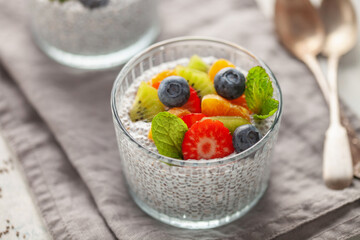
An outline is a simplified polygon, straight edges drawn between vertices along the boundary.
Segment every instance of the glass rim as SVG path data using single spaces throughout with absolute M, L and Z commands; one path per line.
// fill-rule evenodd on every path
M 265 144 L 276 126 L 279 122 L 282 112 L 282 94 L 280 86 L 276 78 L 270 68 L 262 60 L 246 49 L 234 43 L 224 40 L 208 37 L 188 36 L 186 37 L 178 37 L 169 39 L 153 44 L 130 59 L 120 71 L 114 82 L 111 93 L 111 108 L 113 116 L 114 122 L 123 132 L 129 140 L 135 143 L 139 149 L 156 158 L 157 161 L 161 161 L 170 164 L 178 166 L 186 166 L 195 167 L 221 165 L 241 159 L 244 159 L 253 154 Z M 119 84 L 123 81 L 135 62 L 143 56 L 153 50 L 169 44 L 180 42 L 186 42 L 188 41 L 199 41 L 211 43 L 215 43 L 228 46 L 243 52 L 255 59 L 270 75 L 279 93 L 279 104 L 278 109 L 275 114 L 275 118 L 269 129 L 266 133 L 256 144 L 244 151 L 227 157 L 205 160 L 184 160 L 168 157 L 152 151 L 148 149 L 135 140 L 125 128 L 119 116 L 116 101 L 116 95 Z

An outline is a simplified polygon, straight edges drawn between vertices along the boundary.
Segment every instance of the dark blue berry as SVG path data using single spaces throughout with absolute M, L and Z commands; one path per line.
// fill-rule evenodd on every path
M 109 0 L 80 0 L 80 1 L 84 6 L 89 8 L 91 9 L 100 7 L 104 6 L 108 4 Z
M 245 124 L 247 125 L 242 125 L 240 126 L 234 131 L 232 139 L 233 139 L 233 145 L 235 149 L 236 152 L 239 153 L 249 148 L 259 141 L 262 137 L 261 134 L 256 127 L 250 124 Z
M 225 98 L 230 100 L 235 99 L 239 97 L 244 93 L 245 89 L 245 78 L 243 74 L 239 71 L 237 69 L 228 67 L 228 68 L 221 69 L 216 75 L 214 79 L 214 85 L 217 93 L 221 96 Z
M 161 102 L 166 106 L 171 108 L 172 107 L 179 107 L 185 104 L 188 100 L 190 96 L 190 88 L 187 82 L 184 78 L 177 76 L 170 76 L 166 78 L 160 83 L 158 90 L 158 96 Z

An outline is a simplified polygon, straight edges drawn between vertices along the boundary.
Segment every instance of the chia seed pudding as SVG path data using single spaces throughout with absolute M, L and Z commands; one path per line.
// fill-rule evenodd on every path
M 180 64 L 185 66 L 189 61 L 190 56 L 195 53 L 199 55 L 208 42 L 215 43 L 221 45 L 223 51 L 234 51 L 232 45 L 224 48 L 223 44 L 213 40 L 201 39 L 185 39 L 185 44 L 191 55 L 176 54 L 185 46 L 179 46 L 178 42 L 170 40 L 147 52 L 130 62 L 123 69 L 114 85 L 112 96 L 112 103 L 115 127 L 123 172 L 131 195 L 140 208 L 153 217 L 168 224 L 183 228 L 198 229 L 213 228 L 233 221 L 248 212 L 257 202 L 265 192 L 270 174 L 270 155 L 277 138 L 280 120 L 281 104 L 277 113 L 264 120 L 251 120 L 253 125 L 257 127 L 264 137 L 252 148 L 240 154 L 233 153 L 226 157 L 218 159 L 203 160 L 179 160 L 159 155 L 153 141 L 149 140 L 148 133 L 151 126 L 151 122 L 138 121 L 134 122 L 130 119 L 129 113 L 135 98 L 136 93 L 141 82 L 149 80 L 156 74 L 164 70 L 173 68 Z M 239 69 L 249 69 L 247 61 L 252 66 L 264 64 L 259 60 L 253 61 L 253 55 L 243 57 L 245 50 L 236 49 L 241 55 L 230 57 Z M 202 57 L 208 64 L 221 57 L 216 45 L 209 53 L 208 57 Z M 274 87 L 274 97 L 281 102 L 281 94 L 276 81 L 271 74 L 271 80 Z M 270 71 L 265 65 L 265 70 Z
M 60 62 L 69 65 L 82 68 L 99 68 L 108 67 L 120 64 L 126 61 L 134 54 L 148 45 L 154 40 L 158 33 L 158 23 L 156 7 L 156 0 L 110 0 L 103 6 L 93 8 L 87 7 L 78 0 L 69 0 L 62 2 L 55 0 L 32 0 L 32 29 L 36 40 L 40 47 L 51 57 Z

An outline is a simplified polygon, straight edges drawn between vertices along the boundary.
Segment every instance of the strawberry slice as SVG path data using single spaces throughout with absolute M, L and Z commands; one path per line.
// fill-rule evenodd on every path
M 188 109 L 190 112 L 195 113 L 200 113 L 201 111 L 201 101 L 198 95 L 197 94 L 196 90 L 191 87 L 190 88 L 190 96 L 187 102 L 181 107 Z
M 187 124 L 188 128 L 189 128 L 194 124 L 199 121 L 203 118 L 207 116 L 201 113 L 192 113 L 181 117 L 182 120 Z
M 182 145 L 182 150 L 183 156 L 185 160 L 190 159 L 208 159 L 221 158 L 229 155 L 234 152 L 232 141 L 232 137 L 229 131 L 222 122 L 215 120 L 208 119 L 195 123 L 185 134 L 184 139 Z

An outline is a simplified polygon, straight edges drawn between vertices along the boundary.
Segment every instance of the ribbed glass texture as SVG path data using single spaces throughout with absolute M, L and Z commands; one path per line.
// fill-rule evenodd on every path
M 281 92 L 278 84 L 270 69 L 260 60 L 246 50 L 234 44 L 214 39 L 202 38 L 177 38 L 154 45 L 130 60 L 128 64 L 122 69 L 114 84 L 111 100 L 115 127 L 123 171 L 130 193 L 139 207 L 153 217 L 163 222 L 183 228 L 200 229 L 211 228 L 226 224 L 242 216 L 254 206 L 266 190 L 270 172 L 270 154 L 276 142 L 280 124 L 282 105 Z M 124 93 L 132 82 L 145 71 L 166 62 L 174 61 L 183 58 L 190 58 L 194 53 L 202 57 L 211 57 L 228 59 L 238 67 L 246 70 L 259 65 L 265 68 L 271 78 L 274 88 L 274 97 L 280 102 L 279 109 L 270 123 L 270 129 L 262 139 L 254 146 L 242 153 L 220 159 L 198 161 L 194 160 L 185 161 L 165 157 L 150 151 L 135 141 L 123 126 L 117 111 L 123 100 Z

